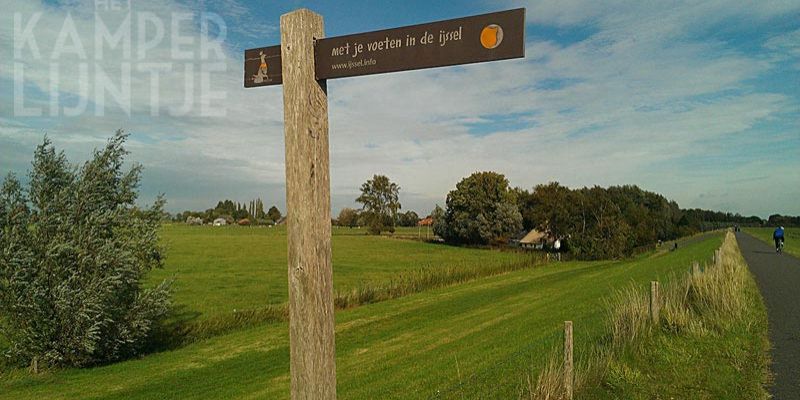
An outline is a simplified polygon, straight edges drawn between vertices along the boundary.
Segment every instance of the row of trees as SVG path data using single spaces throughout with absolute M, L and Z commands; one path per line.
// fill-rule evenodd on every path
M 371 214 L 365 213 L 360 210 L 346 207 L 341 209 L 336 219 L 332 221 L 333 225 L 353 228 L 363 226 L 370 226 L 370 220 Z M 407 211 L 405 212 L 398 212 L 394 220 L 394 226 L 407 227 L 416 227 L 420 219 L 419 215 L 413 211 Z M 380 233 L 380 231 L 394 231 L 393 225 L 379 227 L 380 229 L 375 229 L 376 233 Z
M 690 227 L 680 225 L 682 214 L 678 204 L 658 194 L 642 190 L 636 186 L 616 186 L 605 188 L 596 186 L 591 188 L 571 189 L 554 182 L 537 186 L 531 191 L 516 189 L 518 207 L 522 211 L 524 227 L 547 232 L 553 237 L 561 239 L 578 258 L 595 259 L 618 258 L 628 254 L 637 247 L 653 243 L 659 240 L 668 240 L 696 231 Z
M 779 214 L 769 215 L 768 221 L 769 225 L 773 226 L 796 227 L 800 227 L 800 216 L 784 216 Z
M 250 224 L 257 225 L 269 225 L 279 222 L 283 216 L 279 209 L 274 204 L 265 213 L 263 201 L 259 198 L 246 203 L 239 203 L 227 199 L 219 202 L 216 207 L 202 211 L 186 211 L 176 214 L 173 220 L 177 222 L 187 222 L 190 218 L 194 219 L 197 218 L 204 223 L 210 223 L 218 218 L 223 218 L 229 223 L 234 223 L 243 220 L 248 220 Z
M 656 193 L 646 191 L 632 185 L 571 189 L 556 182 L 538 185 L 531 190 L 511 187 L 504 175 L 493 172 L 479 172 L 461 180 L 447 196 L 445 210 L 437 205 L 432 215 L 434 232 L 448 243 L 459 244 L 493 244 L 506 243 L 532 229 L 547 233 L 551 238 L 561 240 L 565 247 L 578 257 L 585 259 L 606 259 L 626 256 L 638 247 L 710 229 L 734 225 L 761 225 L 761 218 L 695 209 L 683 210 L 677 204 Z M 787 225 L 791 225 L 792 219 L 783 218 Z

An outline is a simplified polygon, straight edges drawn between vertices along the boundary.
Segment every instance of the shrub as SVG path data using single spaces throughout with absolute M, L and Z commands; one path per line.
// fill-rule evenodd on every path
M 7 354 L 12 363 L 57 366 L 84 366 L 116 360 L 136 354 L 158 321 L 169 311 L 169 282 L 164 282 L 152 289 L 141 288 L 143 278 L 151 269 L 162 267 L 162 250 L 158 243 L 158 230 L 165 201 L 160 196 L 149 209 L 139 210 L 135 205 L 141 170 L 139 164 L 123 172 L 124 157 L 128 154 L 123 146 L 127 136 L 119 131 L 102 150 L 96 150 L 91 159 L 78 168 L 72 166 L 61 151 L 57 153 L 48 138 L 36 149 L 27 191 L 15 176 L 9 175 L 4 181 L 0 195 L 0 294 L 0 332 L 10 344 Z

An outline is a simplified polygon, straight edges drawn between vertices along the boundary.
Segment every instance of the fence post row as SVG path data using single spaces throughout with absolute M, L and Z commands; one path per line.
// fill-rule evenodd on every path
M 574 373 L 573 372 L 573 328 L 572 321 L 565 321 L 564 326 L 564 376 L 565 398 L 568 400 L 572 400 L 573 396 Z

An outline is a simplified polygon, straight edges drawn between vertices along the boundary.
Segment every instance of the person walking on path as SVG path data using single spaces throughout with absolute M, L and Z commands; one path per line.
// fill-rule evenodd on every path
M 784 229 L 781 225 L 780 227 L 776 228 L 773 234 L 773 238 L 775 243 L 776 248 L 776 252 L 781 253 L 782 248 L 784 243 L 784 238 L 785 236 Z

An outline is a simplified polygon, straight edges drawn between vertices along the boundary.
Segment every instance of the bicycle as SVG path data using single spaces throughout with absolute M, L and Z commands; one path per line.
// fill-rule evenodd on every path
M 780 240 L 778 246 L 776 247 L 776 251 L 778 255 L 782 254 L 783 249 L 784 245 L 784 241 L 782 240 Z

